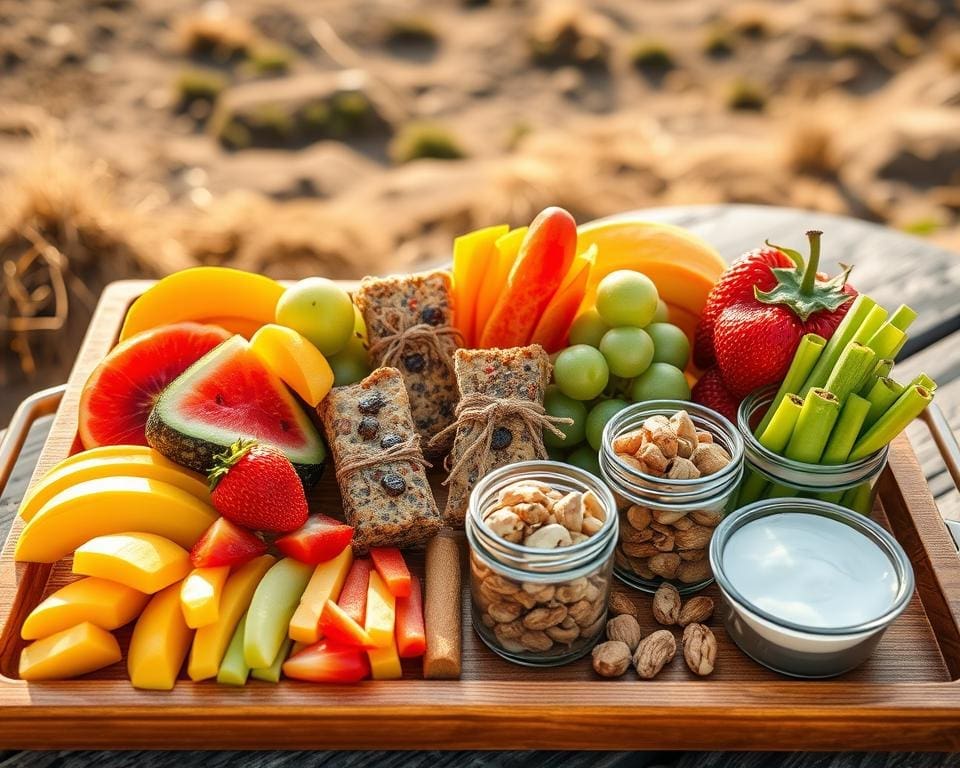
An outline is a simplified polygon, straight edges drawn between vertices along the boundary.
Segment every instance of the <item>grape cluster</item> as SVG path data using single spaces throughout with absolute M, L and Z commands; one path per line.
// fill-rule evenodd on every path
M 655 284 L 641 272 L 619 270 L 609 274 L 599 283 L 594 308 L 582 312 L 571 326 L 569 337 L 570 345 L 555 356 L 552 383 L 545 394 L 544 405 L 548 415 L 571 418 L 574 424 L 561 426 L 563 439 L 547 431 L 543 438 L 553 459 L 564 460 L 599 475 L 598 453 L 605 424 L 629 403 L 657 399 L 689 400 L 690 388 L 683 371 L 690 357 L 690 343 L 684 331 L 668 322 L 668 307 L 659 298 Z

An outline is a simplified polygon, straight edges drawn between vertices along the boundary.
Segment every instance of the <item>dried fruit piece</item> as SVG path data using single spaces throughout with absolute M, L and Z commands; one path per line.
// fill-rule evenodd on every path
M 633 661 L 639 677 L 643 679 L 652 679 L 675 657 L 677 648 L 675 639 L 671 631 L 663 629 L 649 635 L 641 641 L 633 656 Z
M 620 641 L 609 641 L 596 645 L 592 652 L 592 661 L 593 669 L 600 675 L 604 677 L 618 677 L 624 673 L 631 663 L 631 652 L 627 645 Z
M 663 583 L 658 588 L 653 598 L 652 607 L 654 618 L 662 625 L 669 626 L 677 623 L 681 610 L 681 598 L 676 587 L 668 583 Z
M 691 671 L 698 675 L 703 676 L 711 674 L 715 668 L 717 649 L 716 639 L 712 631 L 707 627 L 698 623 L 691 623 L 684 630 L 682 641 L 684 659 Z
M 629 648 L 631 652 L 635 651 L 641 640 L 642 634 L 639 624 L 634 616 L 627 614 L 622 614 L 611 619 L 607 622 L 606 629 L 606 633 L 609 640 L 614 641 L 618 640 L 624 642 Z
M 698 623 L 703 624 L 712 617 L 715 607 L 713 599 L 708 596 L 694 596 L 684 604 L 681 609 L 676 623 L 684 627 L 693 623 Z

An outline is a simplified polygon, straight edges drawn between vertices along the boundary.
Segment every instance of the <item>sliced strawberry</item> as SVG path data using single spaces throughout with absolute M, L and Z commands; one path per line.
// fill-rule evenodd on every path
M 411 590 L 411 576 L 400 550 L 394 547 L 371 548 L 370 556 L 377 571 L 386 584 L 390 592 L 396 597 L 408 597 Z
M 337 602 L 338 606 L 357 623 L 362 626 L 365 622 L 366 606 L 370 573 L 373 569 L 373 565 L 369 558 L 355 559 L 346 577 Z
M 411 594 L 405 598 L 398 598 L 396 602 L 396 637 L 399 656 L 403 658 L 409 658 L 422 656 L 426 648 L 425 629 L 421 589 L 419 579 L 415 576 L 411 576 Z
M 328 600 L 321 614 L 319 622 L 319 629 L 323 637 L 331 641 L 346 645 L 367 649 L 375 647 L 365 629 L 361 626 L 334 602 Z
M 332 559 L 341 553 L 351 542 L 353 534 L 353 527 L 322 514 L 315 514 L 308 518 L 306 523 L 298 530 L 278 538 L 274 543 L 283 554 L 308 564 L 316 564 Z
M 191 562 L 195 568 L 240 565 L 267 552 L 267 544 L 253 533 L 242 528 L 221 517 L 212 524 L 196 543 L 190 552 Z
M 345 645 L 324 639 L 294 654 L 283 665 L 283 674 L 290 678 L 319 683 L 357 683 L 370 675 L 370 667 L 367 654 L 363 649 Z

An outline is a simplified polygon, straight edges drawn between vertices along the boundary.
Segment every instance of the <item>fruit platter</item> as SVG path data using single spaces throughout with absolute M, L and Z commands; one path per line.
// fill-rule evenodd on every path
M 455 238 L 450 267 L 343 283 L 317 276 L 290 283 L 227 268 L 198 266 L 155 281 L 119 281 L 105 291 L 63 394 L 49 437 L 0 559 L 0 745 L 23 748 L 936 749 L 960 749 L 960 563 L 903 429 L 934 402 L 937 384 L 925 374 L 903 381 L 894 365 L 918 311 L 881 305 L 856 289 L 855 269 L 828 276 L 818 269 L 830 233 L 799 232 L 794 247 L 762 243 L 729 265 L 705 242 L 681 228 L 629 218 L 580 224 L 562 208 L 547 208 L 526 227 L 490 226 Z

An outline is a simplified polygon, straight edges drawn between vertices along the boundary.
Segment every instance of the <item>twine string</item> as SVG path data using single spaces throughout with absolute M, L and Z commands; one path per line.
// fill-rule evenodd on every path
M 404 353 L 411 348 L 417 348 L 438 359 L 453 373 L 454 365 L 452 356 L 442 343 L 449 339 L 453 341 L 455 346 L 462 344 L 462 334 L 457 328 L 448 324 L 437 326 L 421 323 L 405 326 L 405 316 L 399 310 L 393 309 L 385 314 L 381 321 L 390 333 L 370 344 L 369 352 L 370 357 L 379 361 L 379 365 L 385 367 L 397 367 Z
M 340 488 L 351 475 L 362 469 L 375 466 L 381 463 L 407 461 L 425 469 L 433 466 L 424 458 L 420 446 L 420 440 L 419 435 L 413 434 L 406 440 L 382 450 L 369 453 L 361 446 L 352 446 L 341 454 L 340 459 L 337 463 L 335 475 Z

